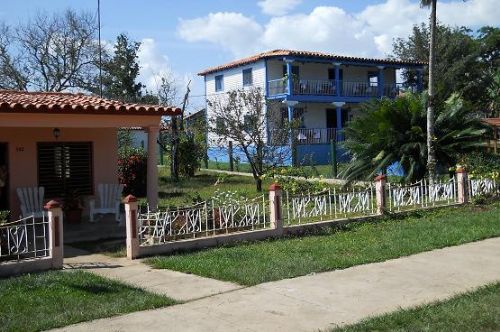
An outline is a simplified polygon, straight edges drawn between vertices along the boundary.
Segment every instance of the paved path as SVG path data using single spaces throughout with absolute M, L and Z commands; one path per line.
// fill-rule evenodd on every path
M 160 294 L 168 296 L 179 301 L 187 301 L 206 297 L 242 288 L 242 286 L 235 284 L 169 270 L 160 270 L 151 268 L 140 260 L 136 260 L 132 261 L 125 258 L 114 258 L 99 254 L 92 254 L 69 246 L 65 246 L 65 253 L 64 266 L 65 270 L 81 269 L 90 272 L 112 279 L 118 280 L 127 284 Z
M 66 327 L 66 331 L 141 331 L 145 330 L 178 331 L 313 331 L 356 322 L 367 317 L 447 298 L 458 293 L 500 280 L 500 237 L 478 242 L 427 252 L 384 262 L 357 266 L 351 268 L 262 284 L 254 287 L 245 288 L 166 308 L 129 314 Z
M 316 182 L 321 181 L 325 183 L 336 185 L 344 185 L 347 181 L 347 180 L 336 178 L 327 178 L 311 177 L 307 178 L 298 176 L 282 176 L 298 180 L 312 182 Z M 252 173 L 239 172 L 222 170 L 212 169 L 208 169 L 202 168 L 201 171 L 211 172 L 242 176 L 253 177 Z M 366 185 L 371 184 L 371 182 L 361 181 L 354 181 L 353 184 L 362 186 Z

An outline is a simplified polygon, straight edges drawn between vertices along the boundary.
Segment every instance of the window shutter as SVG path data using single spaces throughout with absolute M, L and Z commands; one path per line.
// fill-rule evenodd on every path
M 62 197 L 66 193 L 75 191 L 79 195 L 88 195 L 93 194 L 92 143 L 88 142 L 64 142 L 59 143 L 38 143 L 38 180 L 39 186 L 45 187 L 45 192 L 47 197 Z

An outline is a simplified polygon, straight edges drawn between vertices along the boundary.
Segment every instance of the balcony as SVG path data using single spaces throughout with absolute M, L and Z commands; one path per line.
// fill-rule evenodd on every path
M 291 95 L 296 96 L 320 96 L 335 98 L 335 97 L 346 98 L 352 97 L 355 98 L 377 98 L 382 92 L 382 96 L 393 98 L 405 91 L 417 91 L 416 86 L 401 83 L 389 84 L 384 84 L 382 91 L 379 91 L 379 86 L 375 83 L 348 81 L 340 81 L 339 84 L 340 91 L 337 91 L 337 85 L 335 80 L 306 80 L 301 79 L 292 81 L 292 91 Z M 287 80 L 284 78 L 273 80 L 268 81 L 268 93 L 270 97 L 280 97 L 288 94 Z
M 325 144 L 329 144 L 333 141 L 339 142 L 343 142 L 345 139 L 344 130 L 338 130 L 335 128 L 300 128 L 298 129 L 292 129 L 292 136 L 294 139 L 296 145 L 310 145 Z M 269 132 L 270 138 L 270 142 L 278 143 L 283 140 L 284 135 L 290 137 L 281 129 L 274 129 Z

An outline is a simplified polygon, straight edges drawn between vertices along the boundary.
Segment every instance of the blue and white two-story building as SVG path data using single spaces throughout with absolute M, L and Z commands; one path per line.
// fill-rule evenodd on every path
M 373 98 L 394 98 L 401 93 L 408 90 L 420 92 L 423 88 L 422 75 L 426 63 L 403 61 L 392 59 L 379 59 L 344 56 L 315 52 L 288 50 L 273 50 L 207 69 L 199 73 L 205 80 L 206 97 L 211 98 L 232 90 L 252 86 L 261 88 L 267 101 L 278 100 L 282 106 L 279 115 L 273 116 L 268 115 L 268 119 L 279 119 L 267 122 L 268 140 L 272 140 L 274 130 L 279 130 L 284 121 L 297 119 L 301 127 L 292 133 L 295 140 L 297 162 L 312 161 L 318 164 L 327 164 L 330 160 L 330 140 L 342 141 L 344 139 L 342 130 L 352 118 L 360 114 L 360 103 Z M 399 69 L 413 71 L 415 79 L 414 83 L 397 81 Z M 213 145 L 209 149 L 209 158 L 225 159 L 220 146 Z M 207 106 L 207 118 L 211 117 L 209 104 Z M 209 144 L 216 141 L 209 136 Z

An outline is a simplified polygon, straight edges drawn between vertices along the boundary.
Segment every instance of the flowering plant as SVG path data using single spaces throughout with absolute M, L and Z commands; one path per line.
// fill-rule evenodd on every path
M 147 154 L 143 149 L 129 148 L 124 148 L 119 151 L 118 166 L 119 183 L 124 184 L 124 195 L 132 194 L 138 197 L 142 197 L 146 195 L 147 177 Z

